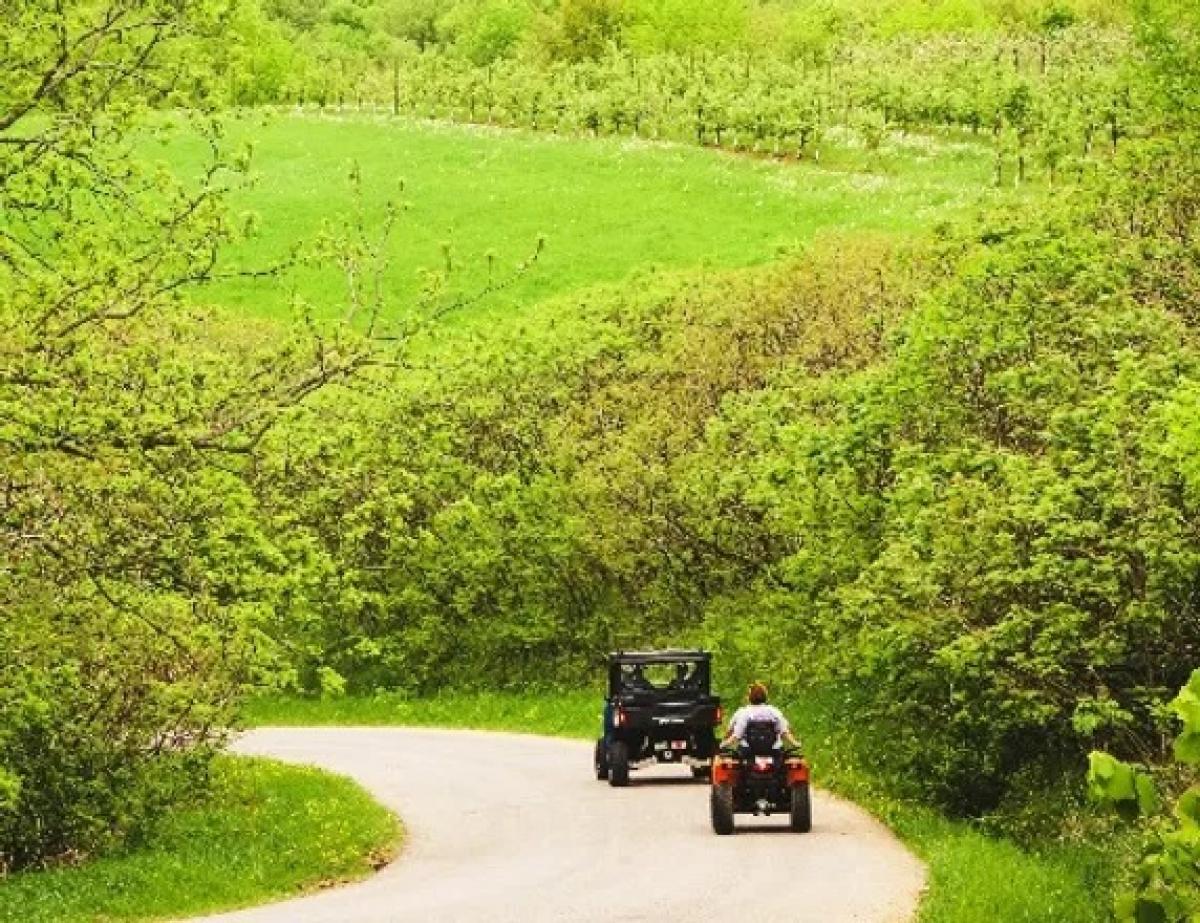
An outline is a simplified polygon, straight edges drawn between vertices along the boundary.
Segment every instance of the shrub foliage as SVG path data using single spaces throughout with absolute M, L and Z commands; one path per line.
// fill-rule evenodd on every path
M 1110 121 L 1117 144 L 1081 168 L 1060 197 L 903 246 L 864 237 L 828 239 L 772 267 L 733 274 L 646 275 L 481 335 L 438 329 L 438 341 L 386 364 L 363 335 L 309 325 L 267 349 L 229 342 L 186 293 L 222 272 L 221 247 L 241 232 L 223 202 L 244 163 L 221 152 L 220 128 L 195 115 L 214 155 L 201 175 L 181 179 L 136 165 L 128 138 L 148 109 L 186 104 L 194 115 L 226 99 L 247 43 L 210 41 L 262 26 L 250 11 L 214 1 L 24 3 L 0 47 L 8 79 L 0 90 L 0 851 L 4 869 L 80 855 L 137 830 L 201 783 L 243 685 L 263 678 L 314 693 L 567 683 L 590 679 L 605 648 L 695 640 L 713 645 L 728 669 L 771 673 L 786 685 L 840 684 L 856 715 L 889 733 L 888 761 L 924 795 L 963 813 L 988 811 L 1025 770 L 1077 768 L 1093 746 L 1146 763 L 1164 756 L 1164 701 L 1188 679 L 1200 649 L 1199 317 L 1200 188 L 1195 123 L 1196 14 L 1168 0 L 1146 5 L 1140 29 L 1136 137 L 1124 139 L 1124 109 Z M 549 42 L 603 44 L 637 26 L 620 3 L 567 4 Z M 336 255 L 350 275 L 353 329 L 378 334 L 368 270 L 378 257 L 361 233 Z M 527 27 L 520 7 L 493 6 L 472 69 Z M 421 42 L 438 43 L 438 3 L 394 7 Z M 325 27 L 364 32 L 361 5 L 334 4 Z M 1019 92 L 1002 102 L 1013 131 L 1036 101 Z
M 221 33 L 227 8 L 220 2 L 29 2 L 8 9 L 0 57 L 6 75 L 0 100 L 0 871 L 78 855 L 118 839 L 202 786 L 208 757 L 223 740 L 235 695 L 255 667 L 256 613 L 269 599 L 282 560 L 261 528 L 246 473 L 261 438 L 289 406 L 351 368 L 362 356 L 326 338 L 315 344 L 299 335 L 263 353 L 219 348 L 186 303 L 184 291 L 219 274 L 219 249 L 238 232 L 223 202 L 244 164 L 221 151 L 219 129 L 202 115 L 211 100 L 211 62 L 189 56 Z M 132 157 L 130 136 L 149 109 L 187 102 L 213 151 L 198 176 L 177 179 Z M 191 68 L 182 76 L 176 66 L 187 55 Z

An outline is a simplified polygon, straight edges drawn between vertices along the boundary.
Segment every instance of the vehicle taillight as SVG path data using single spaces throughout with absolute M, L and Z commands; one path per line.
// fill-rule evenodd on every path
M 722 723 L 723 717 L 723 709 L 721 706 L 717 706 L 715 710 L 714 724 L 718 725 Z
M 615 715 L 615 725 L 619 727 L 624 725 L 626 718 L 626 714 L 623 708 L 618 708 Z

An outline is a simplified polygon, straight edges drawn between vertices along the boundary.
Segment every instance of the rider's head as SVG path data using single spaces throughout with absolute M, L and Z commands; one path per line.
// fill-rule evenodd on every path
M 760 682 L 752 682 L 749 687 L 747 696 L 749 703 L 753 705 L 758 705 L 765 704 L 768 699 L 768 691 L 766 685 Z

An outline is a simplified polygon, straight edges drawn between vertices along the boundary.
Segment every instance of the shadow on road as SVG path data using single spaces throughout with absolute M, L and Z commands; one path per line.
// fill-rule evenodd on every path
M 642 778 L 630 777 L 629 788 L 645 788 L 665 786 L 687 786 L 699 788 L 707 788 L 709 783 L 705 780 L 696 780 L 687 775 L 678 777 L 646 777 Z
M 786 816 L 778 823 L 759 823 L 746 825 L 740 824 L 735 824 L 734 835 L 753 834 L 778 835 L 802 836 L 806 835 L 791 831 Z

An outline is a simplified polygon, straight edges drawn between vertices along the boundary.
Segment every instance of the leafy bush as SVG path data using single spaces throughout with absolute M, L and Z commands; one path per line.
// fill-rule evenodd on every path
M 1134 872 L 1132 888 L 1118 897 L 1115 910 L 1118 920 L 1182 923 L 1194 919 L 1200 904 L 1200 782 L 1196 781 L 1195 767 L 1200 766 L 1200 670 L 1196 671 L 1170 707 L 1182 721 L 1182 730 L 1174 745 L 1175 758 L 1185 767 L 1189 767 L 1191 782 L 1166 811 L 1151 776 L 1103 752 L 1092 752 L 1089 776 L 1090 791 L 1095 799 L 1116 809 L 1127 821 L 1141 818 L 1145 829 L 1145 849 Z
M 795 361 L 830 370 L 865 363 L 881 346 L 875 331 L 902 310 L 911 290 L 906 282 L 881 295 L 872 285 L 886 268 L 891 247 L 878 241 L 842 242 L 816 251 L 807 262 L 722 279 L 719 285 L 653 278 L 597 300 L 571 323 L 554 322 L 546 337 L 515 330 L 477 351 L 470 369 L 381 389 L 382 399 L 313 407 L 307 417 L 267 441 L 271 462 L 258 471 L 257 488 L 277 534 L 289 535 L 293 590 L 277 611 L 272 630 L 299 654 L 297 682 L 315 691 L 321 664 L 333 667 L 358 692 L 390 687 L 425 693 L 447 685 L 482 687 L 565 681 L 591 676 L 600 653 L 614 645 L 666 641 L 696 621 L 706 590 L 729 577 L 730 563 L 691 516 L 692 497 L 674 492 L 688 450 L 727 395 L 763 384 L 772 373 Z
M 261 355 L 204 339 L 182 292 L 213 277 L 221 247 L 239 232 L 222 203 L 246 163 L 221 151 L 220 128 L 194 116 L 213 156 L 197 176 L 177 179 L 130 156 L 130 137 L 151 108 L 190 102 L 198 112 L 212 103 L 212 65 L 229 10 L 223 2 L 164 3 L 29 3 L 12 12 L 0 56 L 7 78 L 0 90 L 0 416 L 0 870 L 72 859 L 137 831 L 168 806 L 196 795 L 230 718 L 232 699 L 258 668 L 260 635 L 254 629 L 283 561 L 262 529 L 245 473 L 260 439 L 290 407 L 330 380 L 347 375 L 362 355 L 326 339 L 318 350 L 302 334 Z M 187 55 L 191 80 L 182 84 L 172 64 Z
M 76 599 L 37 594 L 33 600 L 8 606 L 0 637 L 4 649 L 18 655 L 0 662 L 0 848 L 0 865 L 21 868 L 47 858 L 70 859 L 143 831 L 163 809 L 194 797 L 205 788 L 207 761 L 222 742 L 231 715 L 230 706 L 247 655 L 237 640 L 213 625 L 198 627 L 186 600 L 169 601 L 147 595 L 130 598 L 131 611 L 112 608 L 102 597 L 59 586 L 57 593 L 71 593 Z M 28 593 L 38 585 L 29 579 L 21 584 Z

